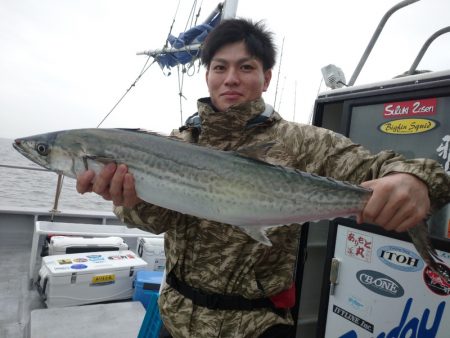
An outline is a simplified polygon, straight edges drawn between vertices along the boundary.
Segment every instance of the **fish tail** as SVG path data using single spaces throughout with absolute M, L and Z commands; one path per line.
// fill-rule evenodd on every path
M 436 273 L 446 282 L 450 282 L 450 278 L 444 269 L 443 270 L 438 262 L 443 262 L 432 245 L 428 235 L 428 228 L 427 224 L 425 220 L 423 220 L 414 227 L 407 230 L 415 247 L 419 254 L 428 266 Z

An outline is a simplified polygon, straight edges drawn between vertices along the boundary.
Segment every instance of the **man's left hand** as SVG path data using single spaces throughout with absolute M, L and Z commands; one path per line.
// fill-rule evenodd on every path
M 372 189 L 373 193 L 364 209 L 357 217 L 357 223 L 364 223 L 362 222 L 377 224 L 388 230 L 394 230 L 398 232 L 402 232 L 416 225 L 421 221 L 426 218 L 430 208 L 430 200 L 428 194 L 428 189 L 425 183 L 413 175 L 404 173 L 396 173 L 381 178 L 369 181 L 363 182 L 361 186 Z

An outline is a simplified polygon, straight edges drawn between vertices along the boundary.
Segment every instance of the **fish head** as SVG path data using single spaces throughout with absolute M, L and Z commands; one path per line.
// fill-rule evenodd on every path
M 83 148 L 82 142 L 67 142 L 67 138 L 64 132 L 53 132 L 15 139 L 13 146 L 18 152 L 33 162 L 51 171 L 71 177 L 76 177 L 77 172 L 80 172 L 84 167 L 82 159 L 85 152 Z

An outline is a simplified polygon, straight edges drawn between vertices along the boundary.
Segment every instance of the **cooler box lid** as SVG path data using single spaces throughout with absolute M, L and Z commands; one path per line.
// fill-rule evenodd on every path
M 78 274 L 82 274 L 95 273 L 103 271 L 121 270 L 128 269 L 131 267 L 144 267 L 148 264 L 133 252 L 129 250 L 125 250 L 121 251 L 112 251 L 90 252 L 49 256 L 43 257 L 42 261 L 42 265 L 48 268 L 50 275 L 54 275 L 58 276 L 69 275 L 75 272 Z

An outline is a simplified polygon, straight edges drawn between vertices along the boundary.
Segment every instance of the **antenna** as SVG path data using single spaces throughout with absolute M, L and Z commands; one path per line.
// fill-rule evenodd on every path
M 277 79 L 275 95 L 274 100 L 273 107 L 276 107 L 276 102 L 277 98 L 278 88 L 280 76 L 281 67 L 282 63 L 283 52 L 284 46 L 285 37 L 283 37 L 282 45 L 280 55 L 280 61 L 278 70 Z
M 295 121 L 296 111 L 296 102 L 297 84 L 297 80 L 295 80 L 294 89 L 294 106 L 293 121 Z

